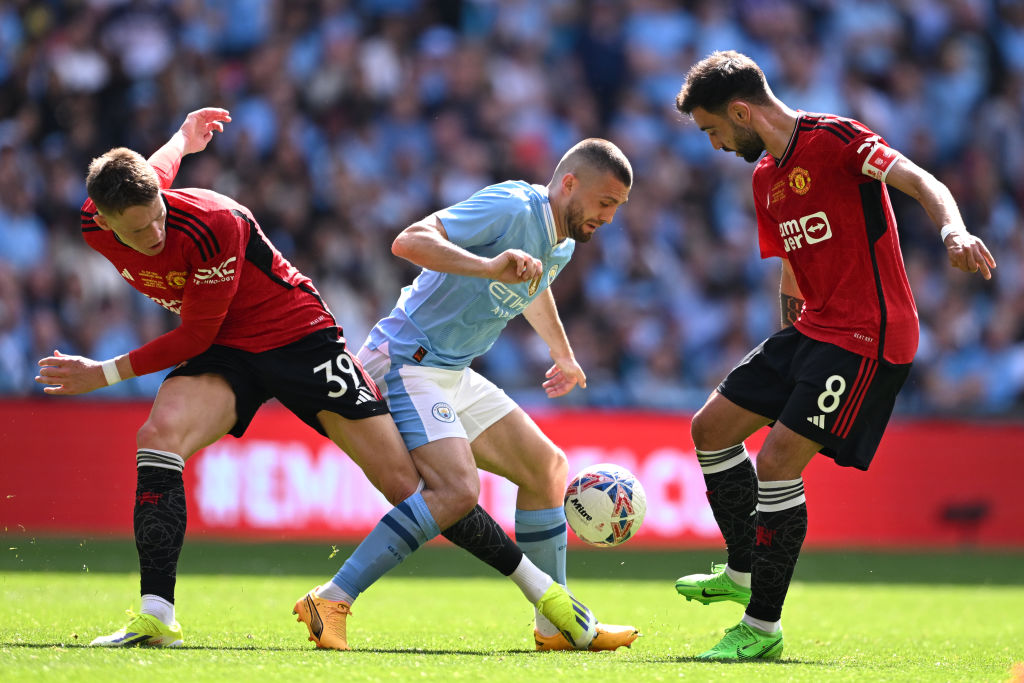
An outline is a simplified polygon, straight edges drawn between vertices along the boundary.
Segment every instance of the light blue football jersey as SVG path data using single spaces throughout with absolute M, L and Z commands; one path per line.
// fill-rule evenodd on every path
M 569 238 L 557 243 L 556 228 L 546 187 L 519 181 L 509 181 L 484 188 L 465 200 L 437 213 L 450 241 L 479 256 L 493 257 L 508 249 L 520 249 L 539 259 L 543 265 L 542 275 L 533 282 L 514 284 L 423 269 L 410 286 L 404 287 L 394 310 L 371 330 L 366 345 L 372 349 L 380 348 L 390 354 L 392 366 L 414 363 L 430 367 L 461 369 L 490 348 L 510 319 L 521 313 L 534 298 L 550 285 L 573 254 L 576 242 Z

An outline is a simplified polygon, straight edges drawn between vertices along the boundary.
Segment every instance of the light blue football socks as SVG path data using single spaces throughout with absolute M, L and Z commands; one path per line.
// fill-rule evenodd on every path
M 411 553 L 425 543 L 439 534 L 440 530 L 421 495 L 417 492 L 397 505 L 383 517 L 373 530 L 359 545 L 339 570 L 329 585 L 317 593 L 319 597 L 351 603 L 365 590 L 377 580 L 400 563 Z

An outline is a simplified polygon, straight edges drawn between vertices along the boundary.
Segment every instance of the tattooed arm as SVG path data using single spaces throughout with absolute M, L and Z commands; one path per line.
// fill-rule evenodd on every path
M 800 315 L 804 301 L 790 264 L 787 259 L 783 259 L 782 271 L 780 287 L 781 313 L 781 323 L 783 328 L 794 324 Z

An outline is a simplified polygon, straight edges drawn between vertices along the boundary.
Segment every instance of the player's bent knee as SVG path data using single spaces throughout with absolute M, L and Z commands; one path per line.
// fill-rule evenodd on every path
M 148 448 L 177 453 L 183 456 L 187 454 L 182 453 L 182 442 L 179 429 L 165 420 L 155 419 L 151 416 L 139 429 L 136 436 L 137 448 Z
M 444 502 L 448 512 L 454 519 L 459 519 L 473 509 L 479 500 L 479 480 L 476 476 L 472 478 L 464 478 L 450 484 L 446 490 L 439 492 Z
M 560 505 L 563 497 L 568 476 L 568 461 L 562 449 L 554 448 L 541 459 L 533 463 L 522 472 L 519 481 L 515 482 L 520 488 L 551 499 L 549 503 Z
M 691 418 L 690 431 L 691 437 L 696 450 L 708 450 L 708 443 L 711 437 L 708 428 L 708 421 L 702 408 Z
M 394 480 L 381 483 L 379 489 L 386 499 L 392 505 L 397 505 L 417 492 L 419 480 L 414 480 L 404 478 L 401 480 Z

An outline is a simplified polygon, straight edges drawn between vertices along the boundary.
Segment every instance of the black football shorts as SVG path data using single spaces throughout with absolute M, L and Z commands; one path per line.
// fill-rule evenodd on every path
M 781 423 L 797 433 L 822 445 L 821 453 L 834 459 L 837 464 L 867 470 L 891 415 L 896 396 L 907 378 L 912 364 L 894 364 L 856 354 L 829 343 L 813 340 L 790 326 L 771 336 L 750 352 L 728 375 L 717 390 L 729 400 L 748 410 Z
M 330 411 L 349 419 L 360 419 L 390 412 L 378 388 L 355 357 L 349 353 L 338 329 L 333 327 L 316 331 L 297 341 L 278 348 L 256 353 L 215 345 L 193 358 L 178 365 L 167 377 L 190 376 L 211 373 L 224 377 L 233 390 L 236 400 L 236 423 L 229 433 L 236 437 L 242 436 L 261 405 L 271 398 L 276 398 L 304 422 L 326 436 L 317 416 L 320 411 Z

